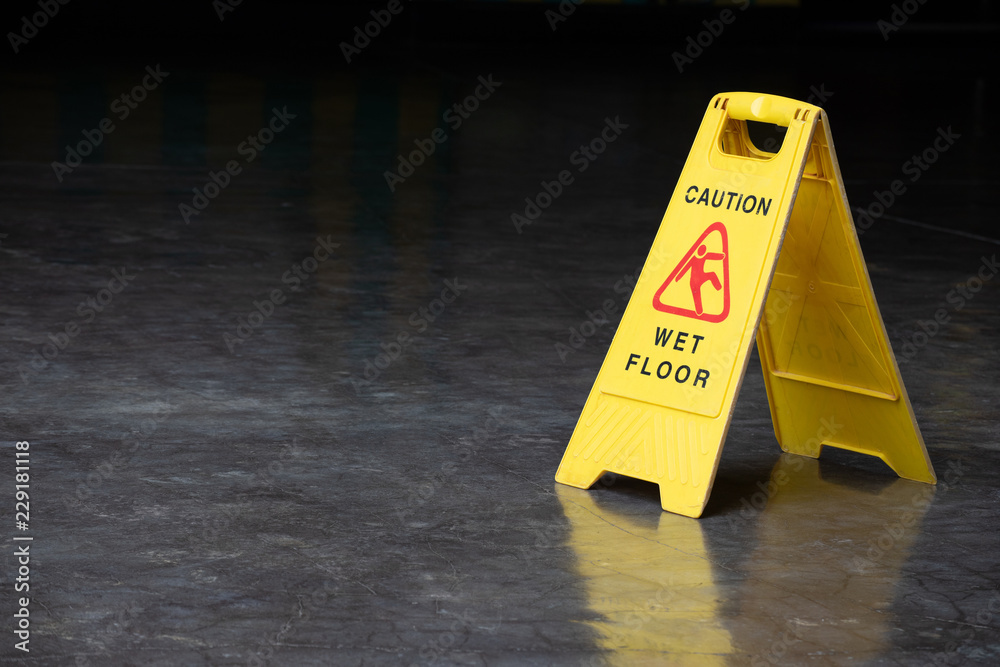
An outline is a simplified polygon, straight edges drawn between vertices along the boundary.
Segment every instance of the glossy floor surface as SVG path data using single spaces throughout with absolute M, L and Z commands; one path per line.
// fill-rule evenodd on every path
M 844 52 L 789 67 L 707 61 L 680 76 L 671 68 L 534 65 L 478 54 L 316 74 L 227 71 L 169 64 L 125 117 L 112 100 L 143 82 L 144 67 L 48 68 L 4 74 L 0 90 L 2 217 L 4 502 L 12 509 L 15 441 L 30 441 L 30 530 L 19 532 L 5 509 L 3 664 L 544 665 L 852 665 L 997 664 L 1000 660 L 1000 409 L 1000 320 L 997 273 L 995 72 L 931 50 Z M 706 106 L 715 92 L 756 89 L 814 101 L 827 108 L 851 203 L 865 209 L 898 178 L 907 188 L 861 238 L 874 290 L 940 484 L 932 487 L 898 478 L 875 458 L 827 449 L 818 461 L 779 454 L 754 351 L 709 503 L 700 521 L 661 512 L 656 486 L 623 478 L 605 479 L 589 492 L 555 484 L 552 478 L 628 299 L 622 281 L 642 264 Z M 30 654 L 15 647 L 15 535 L 30 535 Z M 575 178 L 531 225 L 516 229 L 510 218 L 564 169 Z M 905 166 L 948 130 L 959 135 L 914 181 Z M 611 119 L 620 135 L 591 161 L 573 153 L 601 133 Z M 434 151 L 400 172 L 400 159 L 435 137 Z M 79 167 L 65 149 L 88 139 L 101 136 Z M 115 129 L 92 134 L 106 116 Z M 940 308 L 948 319 L 928 331 Z

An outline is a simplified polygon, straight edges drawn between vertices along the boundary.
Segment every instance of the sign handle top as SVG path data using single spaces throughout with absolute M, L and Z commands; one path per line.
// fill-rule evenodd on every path
M 720 93 L 715 99 L 717 104 L 721 104 L 729 117 L 738 120 L 751 120 L 789 127 L 793 121 L 808 122 L 809 115 L 817 113 L 822 110 L 818 107 L 789 98 L 773 95 L 742 92 Z

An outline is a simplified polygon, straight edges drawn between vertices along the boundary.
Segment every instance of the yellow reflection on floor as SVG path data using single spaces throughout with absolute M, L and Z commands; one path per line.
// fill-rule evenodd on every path
M 627 516 L 607 506 L 624 506 L 621 488 L 582 490 L 556 484 L 555 491 L 569 524 L 568 545 L 573 549 L 593 619 L 584 622 L 594 629 L 601 655 L 593 664 L 626 665 L 803 665 L 818 656 L 854 656 L 863 661 L 891 651 L 892 603 L 899 578 L 936 487 L 888 476 L 885 483 L 818 460 L 786 454 L 775 464 L 769 480 L 717 512 L 724 521 L 712 523 L 714 554 L 709 551 L 703 532 L 710 523 L 659 511 L 655 491 L 649 493 L 649 511 Z M 712 574 L 729 573 L 721 583 Z
M 590 608 L 601 616 L 599 620 L 586 621 L 596 632 L 600 646 L 608 651 L 601 665 L 650 665 L 721 666 L 727 664 L 726 654 L 732 651 L 731 638 L 717 615 L 721 597 L 714 583 L 699 521 L 660 511 L 654 496 L 651 501 L 659 516 L 625 516 L 598 506 L 593 497 L 601 491 L 584 491 L 556 483 L 555 491 L 569 523 L 568 544 L 577 556 L 579 573 L 585 585 Z
M 823 479 L 824 462 L 785 453 L 774 466 L 768 484 L 741 502 L 736 525 L 751 533 L 756 545 L 745 561 L 745 573 L 737 594 L 739 600 L 729 625 L 736 647 L 755 664 L 803 664 L 818 655 L 868 660 L 891 650 L 889 632 L 894 621 L 890 609 L 902 568 L 918 535 L 936 487 L 896 478 L 878 489 L 835 466 L 824 468 L 832 479 Z

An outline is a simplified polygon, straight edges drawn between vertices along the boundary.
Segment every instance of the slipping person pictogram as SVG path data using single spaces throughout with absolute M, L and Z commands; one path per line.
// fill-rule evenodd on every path
M 700 244 L 694 254 L 674 280 L 678 283 L 690 270 L 690 285 L 697 315 L 701 317 L 704 313 L 702 302 L 701 289 L 705 282 L 710 282 L 716 291 L 721 291 L 723 286 L 716 273 L 705 270 L 705 262 L 712 260 L 721 260 L 725 258 L 725 253 L 708 252 L 705 244 Z
M 725 225 L 720 221 L 708 226 L 681 259 L 653 297 L 653 305 L 656 310 L 710 322 L 721 322 L 728 316 L 730 301 L 729 278 L 728 237 Z M 703 287 L 708 282 L 722 298 L 709 299 L 706 311 Z M 682 286 L 672 287 L 686 277 L 689 282 L 691 301 L 687 299 Z M 722 265 L 706 267 L 706 262 L 721 262 Z M 694 308 L 689 307 L 693 301 Z

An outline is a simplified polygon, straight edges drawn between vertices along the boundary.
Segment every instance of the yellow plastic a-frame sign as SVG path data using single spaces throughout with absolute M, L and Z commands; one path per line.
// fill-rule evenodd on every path
M 710 103 L 627 308 L 557 471 L 557 482 L 588 489 L 606 471 L 658 483 L 664 510 L 693 517 L 701 516 L 711 490 L 755 331 L 776 435 L 782 450 L 815 458 L 826 445 L 880 457 L 902 477 L 932 484 L 936 480 L 875 300 L 850 213 L 826 115 L 821 108 L 783 97 L 742 92 L 719 94 Z M 754 146 L 747 132 L 748 119 L 788 127 L 780 147 L 774 154 Z

